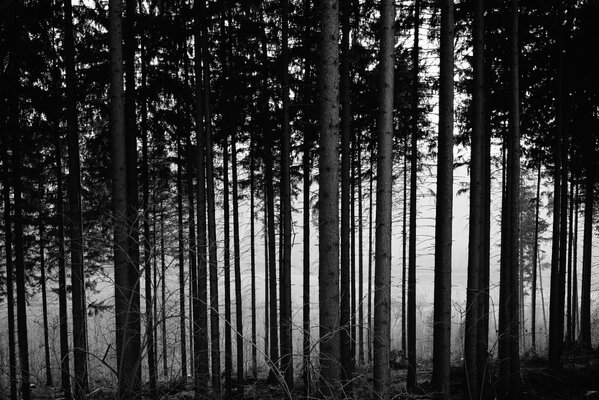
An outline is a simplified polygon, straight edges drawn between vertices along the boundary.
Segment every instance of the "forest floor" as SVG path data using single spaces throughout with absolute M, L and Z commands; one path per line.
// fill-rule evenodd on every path
M 546 369 L 547 360 L 537 357 L 522 358 L 521 367 L 523 382 L 523 399 L 542 400 L 572 399 L 591 400 L 599 400 L 599 353 L 579 355 L 571 354 L 564 360 L 563 370 L 557 372 Z M 392 369 L 392 380 L 391 391 L 393 400 L 410 399 L 431 399 L 430 381 L 432 370 L 432 363 L 421 363 L 418 368 L 419 394 L 408 394 L 405 389 L 406 369 Z M 243 392 L 233 392 L 231 399 L 279 400 L 285 398 L 285 393 L 280 385 L 270 383 L 265 380 L 246 381 Z M 165 400 L 186 399 L 193 399 L 193 392 L 191 387 L 179 381 L 160 382 L 157 395 L 150 397 L 147 393 L 143 393 L 141 398 Z M 353 393 L 346 398 L 358 400 L 372 398 L 372 371 L 364 369 L 359 371 L 353 382 Z M 462 368 L 457 364 L 452 367 L 452 399 L 463 399 Z M 45 387 L 35 387 L 32 395 L 36 399 L 62 399 L 61 395 L 56 389 Z M 98 387 L 90 393 L 89 400 L 115 399 L 114 388 Z M 306 399 L 303 388 L 293 392 L 293 398 Z M 302 386 L 299 380 L 297 386 Z

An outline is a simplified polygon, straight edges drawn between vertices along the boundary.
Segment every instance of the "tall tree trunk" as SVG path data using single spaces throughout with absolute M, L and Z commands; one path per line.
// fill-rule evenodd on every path
M 302 166 L 303 168 L 303 380 L 306 396 L 310 395 L 312 385 L 311 378 L 311 361 L 310 357 L 311 349 L 311 338 L 310 305 L 311 297 L 310 293 L 311 289 L 310 284 L 310 171 L 311 167 L 310 158 L 310 148 L 311 144 L 307 132 L 304 137 Z
M 520 183 L 519 112 L 520 102 L 519 98 L 518 29 L 518 0 L 512 0 L 510 11 L 510 56 L 509 60 L 510 76 L 510 96 L 509 135 L 507 139 L 507 157 L 506 186 L 502 218 L 502 235 L 501 260 L 499 348 L 501 386 L 500 395 L 505 398 L 520 398 L 519 325 L 519 249 L 519 187 Z
M 562 268 L 565 268 L 565 234 L 567 227 L 563 226 L 567 221 L 567 215 L 561 215 L 567 211 L 567 205 L 561 203 L 567 203 L 567 198 L 563 195 L 568 191 L 563 187 L 568 184 L 564 176 L 567 178 L 566 161 L 563 154 L 567 154 L 564 150 L 565 145 L 563 123 L 563 44 L 563 7 L 560 1 L 555 1 L 558 8 L 556 21 L 559 25 L 556 47 L 557 64 L 556 69 L 556 111 L 555 166 L 554 203 L 553 235 L 551 269 L 550 319 L 549 336 L 549 349 L 548 360 L 550 368 L 556 370 L 561 367 L 561 360 L 564 324 L 564 300 L 563 295 L 565 282 L 562 281 Z
M 407 209 L 408 199 L 407 195 L 408 181 L 408 163 L 409 141 L 409 131 L 406 131 L 404 138 L 403 172 L 403 192 L 402 201 L 403 205 L 402 220 L 402 295 L 402 305 L 401 334 L 401 348 L 404 358 L 407 350 L 406 345 L 407 334 L 406 329 L 406 318 L 407 270 L 407 266 L 408 256 L 407 251 L 408 235 L 407 226 L 408 218 Z
M 454 91 L 453 87 L 454 77 L 454 25 L 453 0 L 444 0 L 441 4 L 440 84 L 439 95 L 439 137 L 437 173 L 437 191 L 435 237 L 435 285 L 434 292 L 433 365 L 432 385 L 434 390 L 443 398 L 450 398 L 451 320 L 451 271 L 453 184 L 453 111 Z
M 230 217 L 229 194 L 229 184 L 228 173 L 229 175 L 228 133 L 225 133 L 223 148 L 223 203 L 224 225 L 224 260 L 223 264 L 224 278 L 225 326 L 225 369 L 224 373 L 225 383 L 225 397 L 229 397 L 232 389 L 232 348 L 231 315 L 231 290 L 230 267 Z
M 569 212 L 568 235 L 568 244 L 567 267 L 567 293 L 566 300 L 567 298 L 566 317 L 566 347 L 569 348 L 574 344 L 572 325 L 572 258 L 573 248 L 572 250 L 573 242 L 573 223 L 574 201 L 574 184 L 572 180 L 570 183 L 569 202 Z
M 417 172 L 419 128 L 418 123 L 418 108 L 419 100 L 418 96 L 419 54 L 420 0 L 416 0 L 414 8 L 414 43 L 412 51 L 412 116 L 411 158 L 410 195 L 410 212 L 409 221 L 410 237 L 408 245 L 409 249 L 408 272 L 408 313 L 407 324 L 408 330 L 407 334 L 408 338 L 408 362 L 407 385 L 408 391 L 413 391 L 416 386 L 416 275 L 416 224 Z
M 323 0 L 321 4 L 320 61 L 320 107 L 319 122 L 320 134 L 319 175 L 319 297 L 320 311 L 319 316 L 320 338 L 320 391 L 325 398 L 337 397 L 339 381 L 341 374 L 339 366 L 340 357 L 339 332 L 339 197 L 338 192 L 339 180 L 338 176 L 339 170 L 339 69 L 339 0 Z
M 575 204 L 574 219 L 574 228 L 573 251 L 573 260 L 572 283 L 572 334 L 573 342 L 576 346 L 577 339 L 578 325 L 579 320 L 578 315 L 578 274 L 577 270 L 578 244 L 578 225 L 579 203 L 579 186 L 577 183 L 576 185 L 574 203 Z
M 356 306 L 356 236 L 355 193 L 355 135 L 352 135 L 350 155 L 350 241 L 350 300 L 351 302 L 350 311 L 350 366 L 352 373 L 349 377 L 353 376 L 353 371 L 355 370 L 356 352 L 356 343 L 357 339 L 356 334 L 356 317 L 357 313 Z
M 21 13 L 20 2 L 11 2 L 12 13 L 9 23 L 10 38 L 9 43 L 9 63 L 8 78 L 11 85 L 8 101 L 9 110 L 7 131 L 12 133 L 12 170 L 14 205 L 14 239 L 16 282 L 16 289 L 17 323 L 19 356 L 21 379 L 21 394 L 23 399 L 27 400 L 31 398 L 27 325 L 26 304 L 25 269 L 23 241 L 23 223 L 21 145 L 20 116 L 19 98 L 20 86 L 20 57 L 18 53 L 20 44 L 20 19 Z
M 8 329 L 10 395 L 12 400 L 17 398 L 17 371 L 15 329 L 15 322 L 14 289 L 13 276 L 14 272 L 12 250 L 13 245 L 12 238 L 12 221 L 10 195 L 10 187 L 11 179 L 10 162 L 8 153 L 8 149 L 10 145 L 8 135 L 3 135 L 2 148 L 3 177 L 4 217 L 5 252 L 6 262 L 6 289 Z M 65 393 L 65 398 L 69 398 L 68 393 L 62 386 Z M 61 340 L 62 338 L 62 328 L 61 330 Z
M 274 200 L 273 167 L 272 152 L 267 149 L 263 152 L 264 162 L 265 188 L 265 203 L 267 219 L 266 224 L 268 251 L 268 260 L 269 324 L 268 330 L 269 334 L 269 380 L 272 381 L 276 380 L 279 355 L 279 339 L 277 325 L 277 303 L 276 280 L 276 240 L 274 212 Z M 269 116 L 268 76 L 269 66 L 267 47 L 266 24 L 264 24 L 261 46 L 262 65 L 263 79 L 262 84 L 263 92 L 261 100 L 262 104 L 262 112 L 265 123 L 267 123 Z M 264 142 L 273 145 L 274 139 L 271 132 L 271 138 L 266 137 Z
M 197 293 L 193 294 L 194 358 L 194 377 L 195 399 L 205 398 L 208 391 L 209 370 L 208 339 L 207 286 L 207 266 L 206 205 L 206 179 L 205 172 L 206 168 L 205 135 L 205 127 L 210 121 L 204 121 L 203 89 L 209 84 L 202 81 L 202 36 L 201 32 L 202 26 L 201 1 L 195 0 L 194 5 L 194 30 L 195 38 L 194 42 L 195 58 L 195 111 L 197 158 L 197 262 L 198 269 L 194 286 Z
M 483 248 L 485 239 L 483 233 L 484 216 L 483 211 L 484 198 L 483 187 L 483 152 L 485 130 L 484 117 L 484 61 L 483 57 L 484 47 L 484 7 L 482 1 L 475 1 L 473 13 L 473 60 L 472 64 L 474 79 L 472 92 L 473 122 L 471 141 L 470 188 L 470 210 L 467 295 L 464 355 L 465 383 L 464 398 L 468 400 L 476 400 L 480 398 L 480 382 L 478 382 L 478 343 L 479 339 L 478 326 L 482 311 L 479 307 L 480 298 L 480 270 L 483 263 Z
M 288 71 L 289 57 L 289 46 L 288 42 L 289 30 L 288 0 L 281 0 L 282 14 L 282 61 L 281 80 L 283 113 L 281 143 L 281 212 L 283 233 L 282 263 L 280 274 L 280 323 L 281 369 L 286 383 L 289 388 L 294 386 L 293 366 L 292 313 L 291 290 L 291 253 L 292 249 L 291 230 L 292 217 L 291 202 L 290 164 L 291 156 L 291 136 L 289 118 L 289 75 Z
M 593 214 L 594 198 L 595 176 L 594 160 L 595 154 L 595 139 L 590 135 L 588 135 L 588 143 L 586 147 L 586 157 L 585 200 L 584 231 L 583 232 L 583 262 L 582 271 L 581 294 L 580 336 L 579 340 L 581 349 L 588 350 L 592 349 L 591 342 L 591 285 L 592 251 L 593 229 Z
M 184 382 L 187 378 L 187 357 L 186 335 L 185 286 L 185 270 L 184 261 L 185 257 L 184 240 L 183 213 L 183 206 L 182 161 L 182 152 L 180 139 L 177 135 L 176 141 L 177 163 L 176 181 L 177 193 L 177 215 L 178 257 L 179 285 L 178 289 L 179 295 L 179 317 L 180 339 L 181 375 Z
M 186 140 L 187 150 L 186 149 L 187 169 L 186 173 L 187 183 L 188 207 L 189 248 L 188 252 L 189 262 L 189 278 L 190 313 L 191 311 L 190 326 L 191 330 L 190 335 L 190 342 L 192 358 L 190 363 L 191 367 L 191 375 L 195 378 L 196 374 L 195 369 L 195 353 L 196 355 L 195 333 L 194 300 L 198 297 L 197 288 L 197 263 L 196 265 L 197 250 L 195 216 L 195 209 L 194 190 L 193 177 L 195 173 L 193 162 L 193 153 L 191 141 L 191 132 L 190 127 L 186 126 L 185 129 L 188 133 Z
M 267 200 L 266 197 L 266 182 L 264 182 L 264 191 L 265 195 L 264 201 L 265 203 L 263 208 L 264 212 L 264 218 L 263 222 L 264 230 L 264 258 L 265 262 L 264 279 L 265 296 L 264 301 L 264 312 L 265 316 L 264 318 L 265 324 L 264 328 L 265 348 L 264 347 L 265 362 L 270 366 L 270 303 L 269 305 L 270 293 L 269 285 L 270 279 L 269 251 L 268 224 L 268 209 L 266 205 Z
M 71 272 L 72 294 L 74 370 L 74 398 L 79 399 L 85 398 L 88 387 L 87 356 L 87 332 L 86 309 L 85 280 L 83 260 L 83 241 L 81 211 L 81 184 L 79 152 L 79 140 L 76 103 L 77 79 L 75 74 L 74 41 L 72 17 L 72 6 L 69 1 L 65 1 L 65 47 L 66 81 L 66 108 L 67 122 L 69 182 L 68 186 L 69 208 L 69 244 L 71 256 Z
M 368 307 L 367 316 L 368 322 L 367 326 L 368 336 L 368 360 L 370 363 L 373 359 L 372 350 L 372 334 L 373 330 L 372 323 L 372 279 L 373 241 L 373 200 L 374 198 L 373 193 L 374 167 L 373 163 L 374 155 L 371 150 L 370 159 L 369 191 L 369 234 L 368 281 L 367 289 L 368 293 Z
M 306 57 L 304 65 L 305 79 L 308 84 L 304 88 L 304 92 L 306 131 L 304 135 L 302 164 L 303 172 L 303 358 L 303 381 L 306 397 L 310 396 L 312 390 L 311 357 L 311 328 L 310 311 L 311 293 L 310 279 L 311 255 L 310 246 L 311 242 L 310 235 L 310 194 L 311 172 L 311 149 L 314 132 L 312 115 L 314 104 L 312 100 L 313 90 L 309 85 L 313 83 L 313 61 L 310 49 L 312 26 L 311 18 L 313 12 L 311 0 L 304 0 L 304 21 L 307 28 L 303 40 L 303 46 Z
M 340 93 L 341 97 L 341 236 L 340 281 L 340 335 L 340 351 L 343 383 L 345 384 L 351 379 L 352 367 L 350 323 L 351 311 L 350 268 L 351 249 L 350 214 L 350 171 L 351 165 L 350 161 L 351 121 L 350 98 L 350 0 L 341 0 L 341 26 L 342 30 L 341 47 L 341 65 L 340 69 L 341 79 Z
M 379 79 L 379 110 L 377 124 L 378 135 L 377 146 L 377 186 L 376 209 L 376 244 L 374 302 L 374 353 L 373 372 L 374 384 L 373 388 L 374 398 L 389 399 L 390 371 L 389 363 L 390 345 L 391 288 L 391 265 L 392 191 L 393 109 L 394 77 L 394 53 L 395 37 L 394 33 L 395 13 L 393 0 L 383 0 L 381 4 L 380 50 Z
M 239 391 L 243 391 L 244 379 L 244 344 L 243 325 L 242 302 L 241 275 L 241 261 L 240 232 L 238 190 L 236 134 L 233 131 L 231 140 L 232 154 L 232 169 L 233 221 L 234 257 L 235 291 L 236 319 L 236 341 L 237 383 Z
M 66 280 L 65 244 L 64 221 L 63 184 L 62 159 L 62 147 L 61 143 L 62 139 L 57 124 L 56 128 L 55 141 L 56 162 L 55 166 L 56 182 L 56 218 L 57 234 L 58 256 L 58 286 L 59 308 L 60 346 L 61 368 L 61 389 L 66 400 L 71 400 L 71 388 L 69 344 Z M 5 217 L 6 222 L 11 220 Z M 7 249 L 9 248 L 7 243 Z
M 486 399 L 490 397 L 491 377 L 489 370 L 488 332 L 489 328 L 489 297 L 490 255 L 491 204 L 491 125 L 490 121 L 491 109 L 483 104 L 483 122 L 482 149 L 483 153 L 481 162 L 482 172 L 482 230 L 483 240 L 482 244 L 479 277 L 479 299 L 478 306 L 479 316 L 477 330 L 477 367 L 478 375 L 477 380 L 481 389 L 481 398 Z M 483 44 L 482 48 L 484 69 L 481 73 L 486 76 L 490 76 L 491 63 L 487 61 L 491 53 Z M 483 17 L 481 25 L 483 43 L 485 41 L 486 30 L 484 23 L 485 1 L 481 1 Z M 483 95 L 488 99 L 491 89 L 483 76 Z
M 43 330 L 46 380 L 46 386 L 53 386 L 53 380 L 51 371 L 50 350 L 49 344 L 48 313 L 46 282 L 45 248 L 45 228 L 44 205 L 44 185 L 40 183 L 40 204 L 38 225 L 39 241 L 40 271 L 41 290 L 42 298 Z
M 356 183 L 358 192 L 357 199 L 358 197 L 358 297 L 358 324 L 357 322 L 358 334 L 357 338 L 358 344 L 358 361 L 359 365 L 363 365 L 365 361 L 364 356 L 364 309 L 363 305 L 364 293 L 364 273 L 363 250 L 363 203 L 362 180 L 362 169 L 361 154 L 362 150 L 361 145 L 362 141 L 360 136 L 358 140 L 357 150 L 357 168 L 358 170 Z
M 135 338 L 139 336 L 139 308 L 134 306 L 135 297 L 139 298 L 139 293 L 135 293 L 139 287 L 139 278 L 138 273 L 131 261 L 128 247 L 130 239 L 127 218 L 128 204 L 126 171 L 127 167 L 123 73 L 122 20 L 122 0 L 109 0 L 109 32 L 111 75 L 110 96 L 111 112 L 110 116 L 111 146 L 111 162 L 114 223 L 115 306 L 116 325 L 117 368 L 119 387 L 118 398 L 123 399 L 131 399 L 140 391 L 139 368 L 139 341 Z
M 139 209 L 137 167 L 137 141 L 136 90 L 136 77 L 135 58 L 137 49 L 136 30 L 136 0 L 126 0 L 126 17 L 124 31 L 125 93 L 125 136 L 127 199 L 127 219 L 129 234 L 128 257 L 132 267 L 130 278 L 130 282 L 132 289 L 129 305 L 131 311 L 129 315 L 129 324 L 131 347 L 129 356 L 124 359 L 126 363 L 125 367 L 132 370 L 132 387 L 137 388 L 141 386 L 141 330 L 140 307 L 140 281 L 139 277 L 140 265 L 138 207 Z
M 216 234 L 215 207 L 214 175 L 213 170 L 213 154 L 211 126 L 210 91 L 210 56 L 208 46 L 208 25 L 210 20 L 207 14 L 206 0 L 201 0 L 200 13 L 202 21 L 202 37 L 201 42 L 202 46 L 203 86 L 203 100 L 205 126 L 204 126 L 206 153 L 206 182 L 208 226 L 208 244 L 209 252 L 208 256 L 210 281 L 210 312 L 212 384 L 213 396 L 217 398 L 221 395 L 220 340 L 220 329 L 218 281 L 217 249 Z
M 251 332 L 252 354 L 252 377 L 256 378 L 258 373 L 257 370 L 257 338 L 256 329 L 257 320 L 256 315 L 257 311 L 256 306 L 256 251 L 255 228 L 255 221 L 256 217 L 255 208 L 255 191 L 254 160 L 255 146 L 252 132 L 250 134 L 250 148 L 249 152 L 250 164 L 250 240 L 250 263 L 251 285 L 251 318 L 252 324 Z
M 311 242 L 310 237 L 310 193 L 311 171 L 311 160 L 312 120 L 307 110 L 312 111 L 313 102 L 311 100 L 313 91 L 309 90 L 307 84 L 304 89 L 304 94 L 306 129 L 304 133 L 302 165 L 303 179 L 303 299 L 303 365 L 302 370 L 303 382 L 306 398 L 310 396 L 312 391 L 311 362 L 311 333 L 310 308 L 311 294 L 310 277 L 311 255 L 310 246 Z M 304 66 L 305 76 L 305 80 L 308 84 L 312 84 L 312 63 L 310 51 L 310 29 L 307 29 L 302 43 L 305 54 L 305 62 Z M 312 4 L 311 0 L 304 0 L 304 22 L 306 27 L 310 26 L 312 11 Z
M 536 353 L 536 313 L 537 271 L 538 255 L 539 233 L 539 221 L 541 176 L 541 165 L 539 162 L 537 177 L 535 205 L 535 225 L 532 260 L 532 266 L 531 270 L 532 274 L 531 303 L 531 329 L 532 351 Z
M 167 340 L 166 319 L 166 279 L 165 240 L 164 221 L 165 220 L 164 213 L 164 208 L 161 200 L 160 208 L 161 210 L 161 215 L 160 219 L 161 229 L 160 251 L 161 255 L 161 293 L 162 305 L 161 309 L 162 331 L 162 346 L 163 368 L 163 374 L 166 379 L 168 376 Z
M 149 179 L 148 143 L 147 98 L 141 97 L 141 115 L 142 121 L 141 126 L 142 148 L 142 172 L 143 198 L 142 202 L 143 228 L 143 251 L 144 267 L 145 287 L 146 341 L 146 345 L 148 356 L 148 372 L 150 392 L 153 395 L 156 389 L 156 362 L 154 332 L 154 314 L 152 286 L 152 254 L 150 228 Z M 142 88 L 146 90 L 147 66 L 147 61 L 145 49 L 142 42 L 141 51 L 141 70 Z

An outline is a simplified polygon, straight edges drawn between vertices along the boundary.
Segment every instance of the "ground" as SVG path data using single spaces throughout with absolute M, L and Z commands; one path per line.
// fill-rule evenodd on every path
M 599 353 L 580 355 L 569 355 L 564 361 L 564 368 L 558 372 L 551 371 L 546 368 L 546 360 L 536 357 L 523 358 L 521 366 L 523 379 L 523 399 L 540 400 L 574 399 L 591 400 L 599 400 Z M 391 389 L 394 400 L 407 399 L 430 399 L 429 391 L 430 387 L 429 382 L 432 370 L 432 364 L 419 364 L 418 375 L 421 391 L 417 394 L 408 394 L 405 390 L 406 369 L 392 369 L 392 384 Z M 243 395 L 234 392 L 234 399 L 276 400 L 284 398 L 284 392 L 279 385 L 269 383 L 263 380 L 253 380 L 245 385 Z M 154 398 L 161 400 L 193 399 L 193 392 L 190 387 L 179 381 L 162 382 L 159 386 L 160 394 Z M 372 379 L 370 369 L 359 370 L 353 386 L 353 395 L 348 397 L 358 400 L 371 398 Z M 452 399 L 463 399 L 461 368 L 457 363 L 452 369 Z M 34 387 L 33 394 L 35 399 L 61 399 L 61 393 L 54 388 Z M 90 400 L 114 399 L 114 391 L 110 388 L 99 387 L 90 394 Z M 304 391 L 299 389 L 294 392 L 294 398 L 305 399 Z M 302 384 L 298 380 L 298 387 Z M 144 398 L 148 398 L 146 392 Z

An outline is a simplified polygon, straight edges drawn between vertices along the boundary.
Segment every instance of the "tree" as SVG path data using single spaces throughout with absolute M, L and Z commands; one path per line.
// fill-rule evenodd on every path
M 131 308 L 139 280 L 137 272 L 130 261 L 128 252 L 130 239 L 127 218 L 127 190 L 126 167 L 125 122 L 123 72 L 122 19 L 122 0 L 109 0 L 109 31 L 111 75 L 110 98 L 111 163 L 114 222 L 115 299 L 117 367 L 120 399 L 131 399 L 139 392 L 141 384 L 139 377 L 139 342 L 133 338 L 139 333 L 139 309 Z
M 352 359 L 351 346 L 352 338 L 350 332 L 351 324 L 350 319 L 352 312 L 350 304 L 353 293 L 350 289 L 350 257 L 352 253 L 350 226 L 350 175 L 351 161 L 350 149 L 351 133 L 350 84 L 351 80 L 350 73 L 350 0 L 341 0 L 341 26 L 342 30 L 341 47 L 341 65 L 340 69 L 341 81 L 340 93 L 341 99 L 341 231 L 340 286 L 340 302 L 341 306 L 340 313 L 340 351 L 342 371 L 342 378 L 345 385 L 351 378 L 352 372 Z
M 200 399 L 206 395 L 208 388 L 209 373 L 208 338 L 207 287 L 207 277 L 206 196 L 206 175 L 205 132 L 203 131 L 207 122 L 203 121 L 204 115 L 203 92 L 205 83 L 202 78 L 202 5 L 204 0 L 195 0 L 194 5 L 194 22 L 195 80 L 195 120 L 197 151 L 197 231 L 198 260 L 197 281 L 194 285 L 196 292 L 193 305 L 194 355 L 194 370 L 195 398 Z
M 393 109 L 394 77 L 394 53 L 395 39 L 394 34 L 395 12 L 393 0 L 386 0 L 381 3 L 380 48 L 379 81 L 379 113 L 377 122 L 378 138 L 376 218 L 376 244 L 374 302 L 374 341 L 373 346 L 374 354 L 373 371 L 374 385 L 373 390 L 374 396 L 383 399 L 389 399 L 390 372 L 389 361 L 390 348 L 391 272 L 392 178 Z
M 340 356 L 339 337 L 339 233 L 338 184 L 339 160 L 338 156 L 339 122 L 339 72 L 338 68 L 339 58 L 339 0 L 322 0 L 320 13 L 321 17 L 320 50 L 321 57 L 319 74 L 320 104 L 319 126 L 320 130 L 319 199 L 319 302 L 321 306 L 319 315 L 320 335 L 320 391 L 325 398 L 336 398 L 338 394 L 337 387 L 340 377 L 339 360 Z
M 69 180 L 68 188 L 69 204 L 69 242 L 71 261 L 72 302 L 73 322 L 74 384 L 74 395 L 76 399 L 84 398 L 88 388 L 87 363 L 87 332 L 86 309 L 85 282 L 83 259 L 83 242 L 81 208 L 81 189 L 80 156 L 76 98 L 77 89 L 75 72 L 74 43 L 71 2 L 65 0 L 65 40 L 64 44 L 66 77 L 66 102 Z
M 408 333 L 407 331 L 408 363 L 407 386 L 409 391 L 413 391 L 416 386 L 416 274 L 416 233 L 417 181 L 418 145 L 419 128 L 418 130 L 418 108 L 419 100 L 418 95 L 419 43 L 420 5 L 420 0 L 416 0 L 414 7 L 414 43 L 412 51 L 412 86 L 412 120 L 411 139 L 410 194 L 409 227 L 410 235 L 408 247 L 409 254 L 408 265 L 408 310 L 407 321 Z
M 500 393 L 503 398 L 520 398 L 521 393 L 520 382 L 519 339 L 519 236 L 519 206 L 520 164 L 520 118 L 518 44 L 518 0 L 512 0 L 510 10 L 510 51 L 509 55 L 510 93 L 509 134 L 507 140 L 507 165 L 505 194 L 503 198 L 502 222 L 500 300 L 499 343 L 500 377 L 501 381 Z
M 283 237 L 282 260 L 280 279 L 280 325 L 281 367 L 287 387 L 293 387 L 293 352 L 292 329 L 291 278 L 291 252 L 292 248 L 291 227 L 292 222 L 290 168 L 291 153 L 290 148 L 291 144 L 289 106 L 289 73 L 288 69 L 289 59 L 289 21 L 288 0 L 281 0 L 282 16 L 282 51 L 281 58 L 282 64 L 281 77 L 282 103 L 283 111 L 282 115 L 281 170 L 281 204 Z
M 442 398 L 449 398 L 450 385 L 451 329 L 451 257 L 452 235 L 453 175 L 453 87 L 454 65 L 454 33 L 453 0 L 445 0 L 441 4 L 440 84 L 439 95 L 439 137 L 437 175 L 437 193 L 435 235 L 435 267 L 434 314 L 433 375 L 432 379 L 433 389 L 440 394 Z

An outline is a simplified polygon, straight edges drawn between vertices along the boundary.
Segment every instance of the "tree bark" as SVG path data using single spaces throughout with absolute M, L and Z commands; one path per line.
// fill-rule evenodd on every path
M 470 178 L 470 213 L 469 236 L 468 271 L 464 357 L 465 381 L 464 399 L 469 400 L 476 400 L 480 398 L 480 384 L 478 380 L 478 343 L 479 339 L 478 326 L 482 311 L 479 307 L 480 285 L 480 272 L 483 262 L 483 248 L 484 244 L 483 225 L 484 218 L 483 209 L 484 200 L 483 185 L 483 152 L 485 130 L 484 117 L 484 62 L 483 58 L 484 46 L 484 6 L 482 1 L 475 1 L 473 13 L 473 60 L 472 64 L 474 79 L 472 90 L 472 124 Z
M 210 121 L 204 121 L 203 91 L 209 84 L 202 79 L 202 26 L 201 1 L 195 0 L 194 7 L 194 30 L 195 38 L 194 42 L 195 58 L 195 113 L 197 156 L 197 245 L 197 272 L 195 286 L 196 292 L 193 303 L 194 327 L 194 376 L 195 400 L 208 397 L 209 363 L 208 347 L 207 278 L 207 271 L 206 198 L 206 179 L 205 172 L 206 168 L 205 133 L 204 128 Z
M 178 273 L 179 285 L 178 289 L 179 295 L 179 319 L 180 341 L 181 373 L 182 380 L 186 382 L 187 376 L 187 355 L 186 336 L 185 283 L 185 267 L 184 263 L 185 257 L 185 251 L 183 219 L 183 194 L 182 171 L 183 165 L 181 152 L 182 154 L 180 139 L 177 135 L 176 142 L 176 162 L 177 170 L 176 174 L 177 204 L 177 234 L 178 250 L 177 254 L 178 258 Z
M 374 398 L 389 399 L 390 371 L 389 362 L 390 346 L 391 282 L 391 248 L 392 208 L 393 120 L 394 64 L 394 53 L 395 37 L 394 33 L 395 13 L 393 0 L 383 0 L 381 4 L 380 52 L 379 75 L 379 110 L 377 124 L 378 135 L 377 146 L 377 186 L 376 209 L 376 245 L 374 303 L 374 353 L 373 372 L 374 384 L 373 388 Z
M 339 361 L 340 357 L 339 336 L 339 197 L 338 193 L 339 179 L 339 151 L 338 147 L 339 129 L 339 0 L 322 0 L 320 12 L 321 20 L 320 45 L 320 103 L 319 126 L 320 130 L 319 197 L 319 297 L 320 311 L 319 315 L 320 337 L 320 391 L 324 398 L 335 398 L 339 396 L 338 389 L 340 374 Z
M 409 246 L 408 273 L 408 299 L 407 326 L 408 330 L 407 334 L 408 358 L 407 391 L 414 391 L 416 384 L 416 280 L 416 233 L 417 179 L 418 147 L 419 126 L 418 125 L 418 108 L 419 100 L 418 96 L 419 54 L 420 0 L 416 0 L 414 8 L 414 43 L 412 51 L 412 116 L 411 158 L 409 227 L 410 233 Z
M 10 392 L 11 399 L 17 399 L 17 371 L 15 329 L 15 321 L 14 288 L 13 277 L 14 271 L 12 250 L 13 246 L 12 237 L 12 221 L 10 195 L 11 174 L 8 150 L 10 146 L 8 135 L 3 135 L 2 148 L 3 178 L 4 216 L 5 249 L 6 265 L 6 289 L 8 329 L 9 359 L 9 370 Z M 11 121 L 14 127 L 15 121 Z M 65 397 L 67 398 L 67 393 L 65 390 Z
M 500 378 L 501 385 L 500 396 L 504 398 L 520 398 L 521 394 L 520 390 L 519 331 L 519 211 L 520 160 L 519 129 L 520 122 L 519 113 L 519 69 L 518 58 L 519 54 L 518 45 L 518 0 L 512 0 L 510 11 L 510 55 L 509 59 L 510 77 L 510 97 L 509 134 L 506 147 L 507 153 L 506 187 L 502 217 L 501 277 L 500 290 L 500 317 L 499 336 Z
M 110 90 L 110 101 L 111 163 L 114 224 L 115 305 L 116 327 L 117 368 L 119 387 L 118 399 L 132 399 L 140 389 L 140 382 L 138 378 L 139 362 L 139 341 L 135 339 L 139 332 L 139 308 L 134 308 L 134 299 L 139 280 L 138 274 L 130 260 L 129 249 L 129 242 L 130 238 L 127 220 L 128 205 L 126 172 L 127 168 L 125 121 L 125 109 L 123 75 L 122 18 L 122 0 L 109 0 L 109 34 L 111 75 Z
M 341 0 L 341 27 L 342 31 L 341 44 L 341 64 L 340 68 L 341 82 L 340 90 L 341 110 L 341 203 L 340 272 L 340 325 L 341 329 L 339 335 L 343 385 L 347 384 L 352 374 L 351 338 L 350 329 L 351 308 L 350 271 L 351 246 L 350 219 L 350 171 L 351 165 L 350 161 L 351 121 L 350 98 L 350 0 Z
M 437 175 L 437 191 L 435 237 L 435 286 L 434 290 L 433 367 L 432 383 L 434 391 L 438 393 L 440 398 L 446 399 L 450 397 L 451 327 L 451 282 L 452 228 L 453 186 L 453 112 L 454 90 L 453 86 L 454 76 L 454 31 L 453 0 L 444 0 L 441 4 L 441 35 L 439 109 L 439 137 Z
M 51 369 L 48 322 L 48 306 L 47 301 L 46 278 L 45 251 L 45 227 L 44 204 L 44 185 L 40 183 L 40 204 L 38 225 L 39 241 L 40 271 L 42 302 L 43 325 L 44 347 L 45 362 L 46 386 L 53 386 L 53 381 Z
M 581 349 L 588 350 L 592 349 L 591 342 L 591 280 L 592 258 L 593 222 L 594 193 L 595 181 L 594 156 L 595 158 L 595 140 L 589 135 L 586 153 L 585 205 L 584 225 L 583 238 L 583 260 L 581 290 L 581 299 L 580 336 L 579 340 Z
M 68 186 L 69 208 L 69 243 L 71 258 L 72 305 L 73 321 L 74 395 L 75 399 L 85 399 L 88 388 L 87 355 L 87 331 L 86 308 L 85 281 L 83 259 L 83 241 L 81 211 L 81 183 L 79 153 L 79 140 L 76 103 L 77 79 L 75 74 L 74 39 L 72 17 L 72 4 L 65 0 L 65 45 L 66 93 L 66 102 L 69 182 Z
M 537 271 L 538 255 L 539 233 L 539 220 L 541 177 L 541 164 L 539 164 L 538 168 L 536 192 L 535 207 L 535 225 L 532 261 L 532 277 L 531 300 L 531 343 L 533 352 L 536 352 L 536 313 Z
M 144 267 L 145 287 L 146 341 L 146 345 L 148 356 L 148 372 L 150 393 L 154 394 L 156 387 L 156 363 L 154 333 L 154 314 L 152 286 L 152 254 L 150 230 L 149 177 L 148 142 L 147 101 L 145 97 L 141 97 L 141 114 L 142 122 L 141 126 L 142 146 L 142 169 L 143 199 L 142 204 L 143 226 L 143 251 Z M 147 66 L 147 62 L 145 49 L 142 41 L 141 52 L 141 70 L 142 88 L 146 90 Z
M 291 202 L 290 164 L 291 156 L 291 136 L 289 120 L 289 75 L 288 71 L 289 57 L 289 29 L 288 0 L 281 0 L 282 14 L 282 63 L 281 78 L 283 118 L 282 122 L 281 149 L 281 212 L 283 233 L 282 263 L 280 274 L 280 324 L 281 368 L 286 384 L 290 388 L 294 386 L 293 366 L 292 313 L 291 290 L 291 253 L 292 249 L 291 232 L 292 215 Z
M 68 319 L 67 302 L 65 252 L 64 215 L 63 190 L 62 154 L 61 137 L 57 122 L 56 127 L 55 146 L 56 162 L 55 166 L 56 184 L 56 220 L 57 234 L 58 256 L 58 286 L 59 308 L 60 344 L 61 370 L 61 389 L 66 400 L 71 400 L 71 386 L 70 363 L 68 331 Z M 11 220 L 5 217 L 6 222 Z M 7 242 L 7 249 L 10 247 Z

